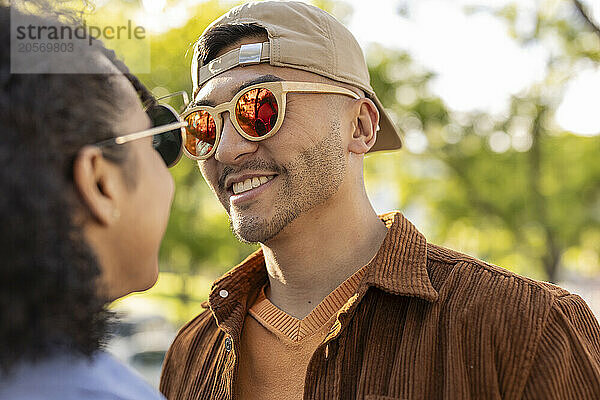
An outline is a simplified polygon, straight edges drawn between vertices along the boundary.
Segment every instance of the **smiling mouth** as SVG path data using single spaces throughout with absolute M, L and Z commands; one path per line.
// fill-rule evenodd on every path
M 241 182 L 237 182 L 233 183 L 232 187 L 232 191 L 235 195 L 243 193 L 258 187 L 272 180 L 276 176 L 272 175 L 270 176 L 264 176 L 249 178 Z

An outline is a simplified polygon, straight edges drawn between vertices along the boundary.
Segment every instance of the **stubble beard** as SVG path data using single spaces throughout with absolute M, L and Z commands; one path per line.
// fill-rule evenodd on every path
M 328 136 L 311 148 L 304 151 L 288 164 L 277 168 L 281 173 L 277 177 L 282 183 L 273 205 L 274 212 L 271 218 L 254 215 L 248 215 L 244 211 L 252 207 L 251 205 L 242 205 L 229 210 L 230 227 L 235 236 L 241 241 L 247 243 L 265 243 L 277 236 L 288 225 L 302 214 L 325 202 L 337 192 L 343 180 L 345 172 L 345 165 L 340 124 L 339 122 L 333 122 Z

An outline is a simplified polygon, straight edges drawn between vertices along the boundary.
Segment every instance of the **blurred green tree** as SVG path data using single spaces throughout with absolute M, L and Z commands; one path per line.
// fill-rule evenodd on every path
M 423 135 L 428 146 L 420 155 L 406 152 L 396 159 L 374 156 L 368 165 L 371 178 L 383 169 L 396 172 L 389 181 L 396 182 L 401 208 L 422 207 L 431 222 L 430 237 L 451 247 L 458 248 L 527 275 L 556 282 L 562 266 L 569 265 L 586 274 L 598 274 L 600 247 L 600 141 L 597 137 L 580 137 L 564 131 L 554 123 L 554 116 L 566 84 L 583 59 L 597 63 L 600 58 L 600 38 L 592 33 L 591 18 L 583 21 L 576 15 L 577 4 L 572 3 L 572 13 L 549 12 L 541 1 L 537 12 L 537 25 L 531 37 L 519 37 L 515 26 L 519 9 L 516 3 L 497 12 L 497 17 L 505 20 L 515 39 L 523 43 L 544 40 L 554 40 L 560 44 L 560 51 L 548 61 L 546 77 L 523 93 L 513 97 L 508 115 L 492 117 L 481 113 L 457 113 L 450 110 L 437 98 L 429 93 L 427 84 L 433 76 L 416 67 L 408 54 L 389 54 L 388 50 L 372 48 L 372 52 L 384 53 L 371 58 L 378 61 L 370 65 L 373 85 L 383 102 L 389 106 L 408 135 Z M 580 266 L 581 254 L 596 254 L 590 258 L 593 265 Z M 407 105 L 404 97 L 414 93 L 416 99 Z M 397 79 L 398 71 L 403 71 L 401 79 Z

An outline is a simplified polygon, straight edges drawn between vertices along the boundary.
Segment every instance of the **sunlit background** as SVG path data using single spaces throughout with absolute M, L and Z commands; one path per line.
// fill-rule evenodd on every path
M 600 1 L 555 0 L 383 0 L 313 1 L 336 16 L 354 33 L 364 49 L 375 90 L 404 134 L 405 148 L 400 152 L 368 156 L 366 163 L 367 188 L 377 212 L 400 209 L 432 242 L 460 250 L 534 279 L 549 280 L 581 295 L 600 316 L 600 55 Z M 138 369 L 156 386 L 161 360 L 178 327 L 201 311 L 200 303 L 206 299 L 212 281 L 256 248 L 238 243 L 230 233 L 226 213 L 209 191 L 194 163 L 186 159 L 173 169 L 177 190 L 168 229 L 161 252 L 161 273 L 157 285 L 147 293 L 133 295 L 113 305 L 124 316 L 122 325 L 111 347 L 115 353 Z M 139 76 L 156 95 L 192 88 L 189 76 L 190 46 L 211 21 L 239 2 L 184 0 L 99 0 L 87 19 L 100 23 L 128 17 L 151 32 L 151 73 Z M 135 54 L 120 54 L 128 64 L 136 64 Z

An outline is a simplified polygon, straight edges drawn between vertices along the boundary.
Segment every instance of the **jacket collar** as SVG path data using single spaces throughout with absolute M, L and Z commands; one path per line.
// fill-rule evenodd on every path
M 379 217 L 386 225 L 388 232 L 379 250 L 367 267 L 365 276 L 360 284 L 377 287 L 390 293 L 398 295 L 417 297 L 432 302 L 437 300 L 438 294 L 431 284 L 427 269 L 427 243 L 425 237 L 399 212 L 390 212 Z
M 359 284 L 358 292 L 367 287 L 376 287 L 392 294 L 421 298 L 430 302 L 437 301 L 438 294 L 431 284 L 427 270 L 427 243 L 425 237 L 399 212 L 390 212 L 379 217 L 386 225 L 388 232 L 379 250 L 367 266 L 365 274 Z M 227 273 L 213 283 L 209 297 L 209 304 L 219 326 L 228 333 L 237 336 L 241 331 L 249 301 L 268 280 L 262 249 L 259 249 Z

